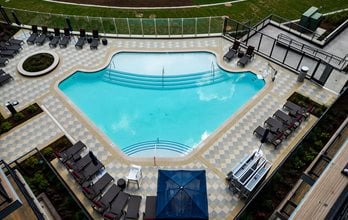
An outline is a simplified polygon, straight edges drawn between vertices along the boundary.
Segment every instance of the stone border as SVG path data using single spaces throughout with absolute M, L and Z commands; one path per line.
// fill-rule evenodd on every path
M 18 63 L 17 68 L 18 72 L 23 75 L 26 76 L 34 77 L 35 76 L 40 76 L 48 73 L 55 69 L 58 64 L 59 64 L 60 58 L 58 54 L 54 52 L 45 50 L 40 50 L 42 51 L 38 51 L 26 56 Z M 23 69 L 23 63 L 30 57 L 34 55 L 40 54 L 42 53 L 46 53 L 52 55 L 54 59 L 53 63 L 47 68 L 41 71 L 35 72 L 29 72 Z

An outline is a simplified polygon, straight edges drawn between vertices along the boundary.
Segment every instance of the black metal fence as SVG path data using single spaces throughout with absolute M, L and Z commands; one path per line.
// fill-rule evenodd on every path
M 302 66 L 307 66 L 309 70 L 306 77 L 323 86 L 326 82 L 333 70 L 340 71 L 347 65 L 347 61 L 342 59 L 339 61 L 341 69 L 333 66 L 324 59 L 322 57 L 311 54 L 307 51 L 309 47 L 303 47 L 302 50 L 294 49 L 293 44 L 284 44 L 279 40 L 261 32 L 261 30 L 268 24 L 269 16 L 253 27 L 251 27 L 234 20 L 226 18 L 224 25 L 224 35 L 232 41 L 236 38 L 246 45 L 255 47 L 255 50 L 261 55 L 294 71 L 299 72 Z

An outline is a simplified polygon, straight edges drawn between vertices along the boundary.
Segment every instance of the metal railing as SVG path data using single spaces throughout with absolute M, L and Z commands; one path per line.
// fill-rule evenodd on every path
M 174 38 L 198 36 L 203 35 L 208 36 L 217 34 L 221 35 L 223 26 L 223 18 L 218 16 L 214 17 L 182 18 L 123 18 L 101 17 L 79 16 L 75 15 L 57 14 L 11 8 L 3 7 L 2 8 L 6 15 L 0 16 L 2 22 L 20 25 L 25 25 L 29 27 L 32 25 L 45 26 L 52 28 L 63 28 L 68 27 L 67 22 L 67 18 L 69 19 L 72 29 L 77 31 L 80 29 L 84 29 L 90 32 L 95 29 L 104 34 L 108 33 L 117 37 L 161 37 Z
M 157 139 L 158 140 L 146 141 L 137 143 L 126 147 L 127 148 L 122 149 L 123 152 L 129 156 L 142 151 L 151 150 L 155 150 L 159 149 L 162 150 L 166 150 L 176 152 L 180 154 L 186 154 L 192 150 L 192 148 L 184 144 L 172 141 L 165 140 L 161 140 Z

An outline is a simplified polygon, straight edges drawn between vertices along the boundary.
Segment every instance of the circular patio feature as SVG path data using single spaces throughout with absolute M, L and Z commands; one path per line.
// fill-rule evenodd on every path
M 17 66 L 18 71 L 23 75 L 28 76 L 40 76 L 46 74 L 50 72 L 58 65 L 59 61 L 59 56 L 55 52 L 47 51 L 38 51 L 27 56 L 21 60 Z

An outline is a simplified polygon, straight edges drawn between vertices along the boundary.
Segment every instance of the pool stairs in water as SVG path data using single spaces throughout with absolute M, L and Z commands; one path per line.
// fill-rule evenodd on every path
M 146 75 L 132 74 L 114 70 L 108 68 L 102 78 L 105 81 L 119 85 L 137 88 L 154 89 L 178 89 L 191 88 L 195 87 L 208 85 L 221 82 L 228 78 L 227 74 L 221 73 L 217 71 L 213 73 L 210 71 L 192 74 L 174 75 L 160 76 L 162 75 Z
M 126 147 L 127 148 L 122 149 L 123 152 L 129 156 L 130 156 L 137 153 L 142 151 L 159 149 L 164 150 L 173 151 L 178 153 L 184 155 L 188 153 L 192 150 L 192 148 L 186 145 L 177 142 L 165 140 L 156 140 L 152 141 L 146 141 L 134 144 Z

